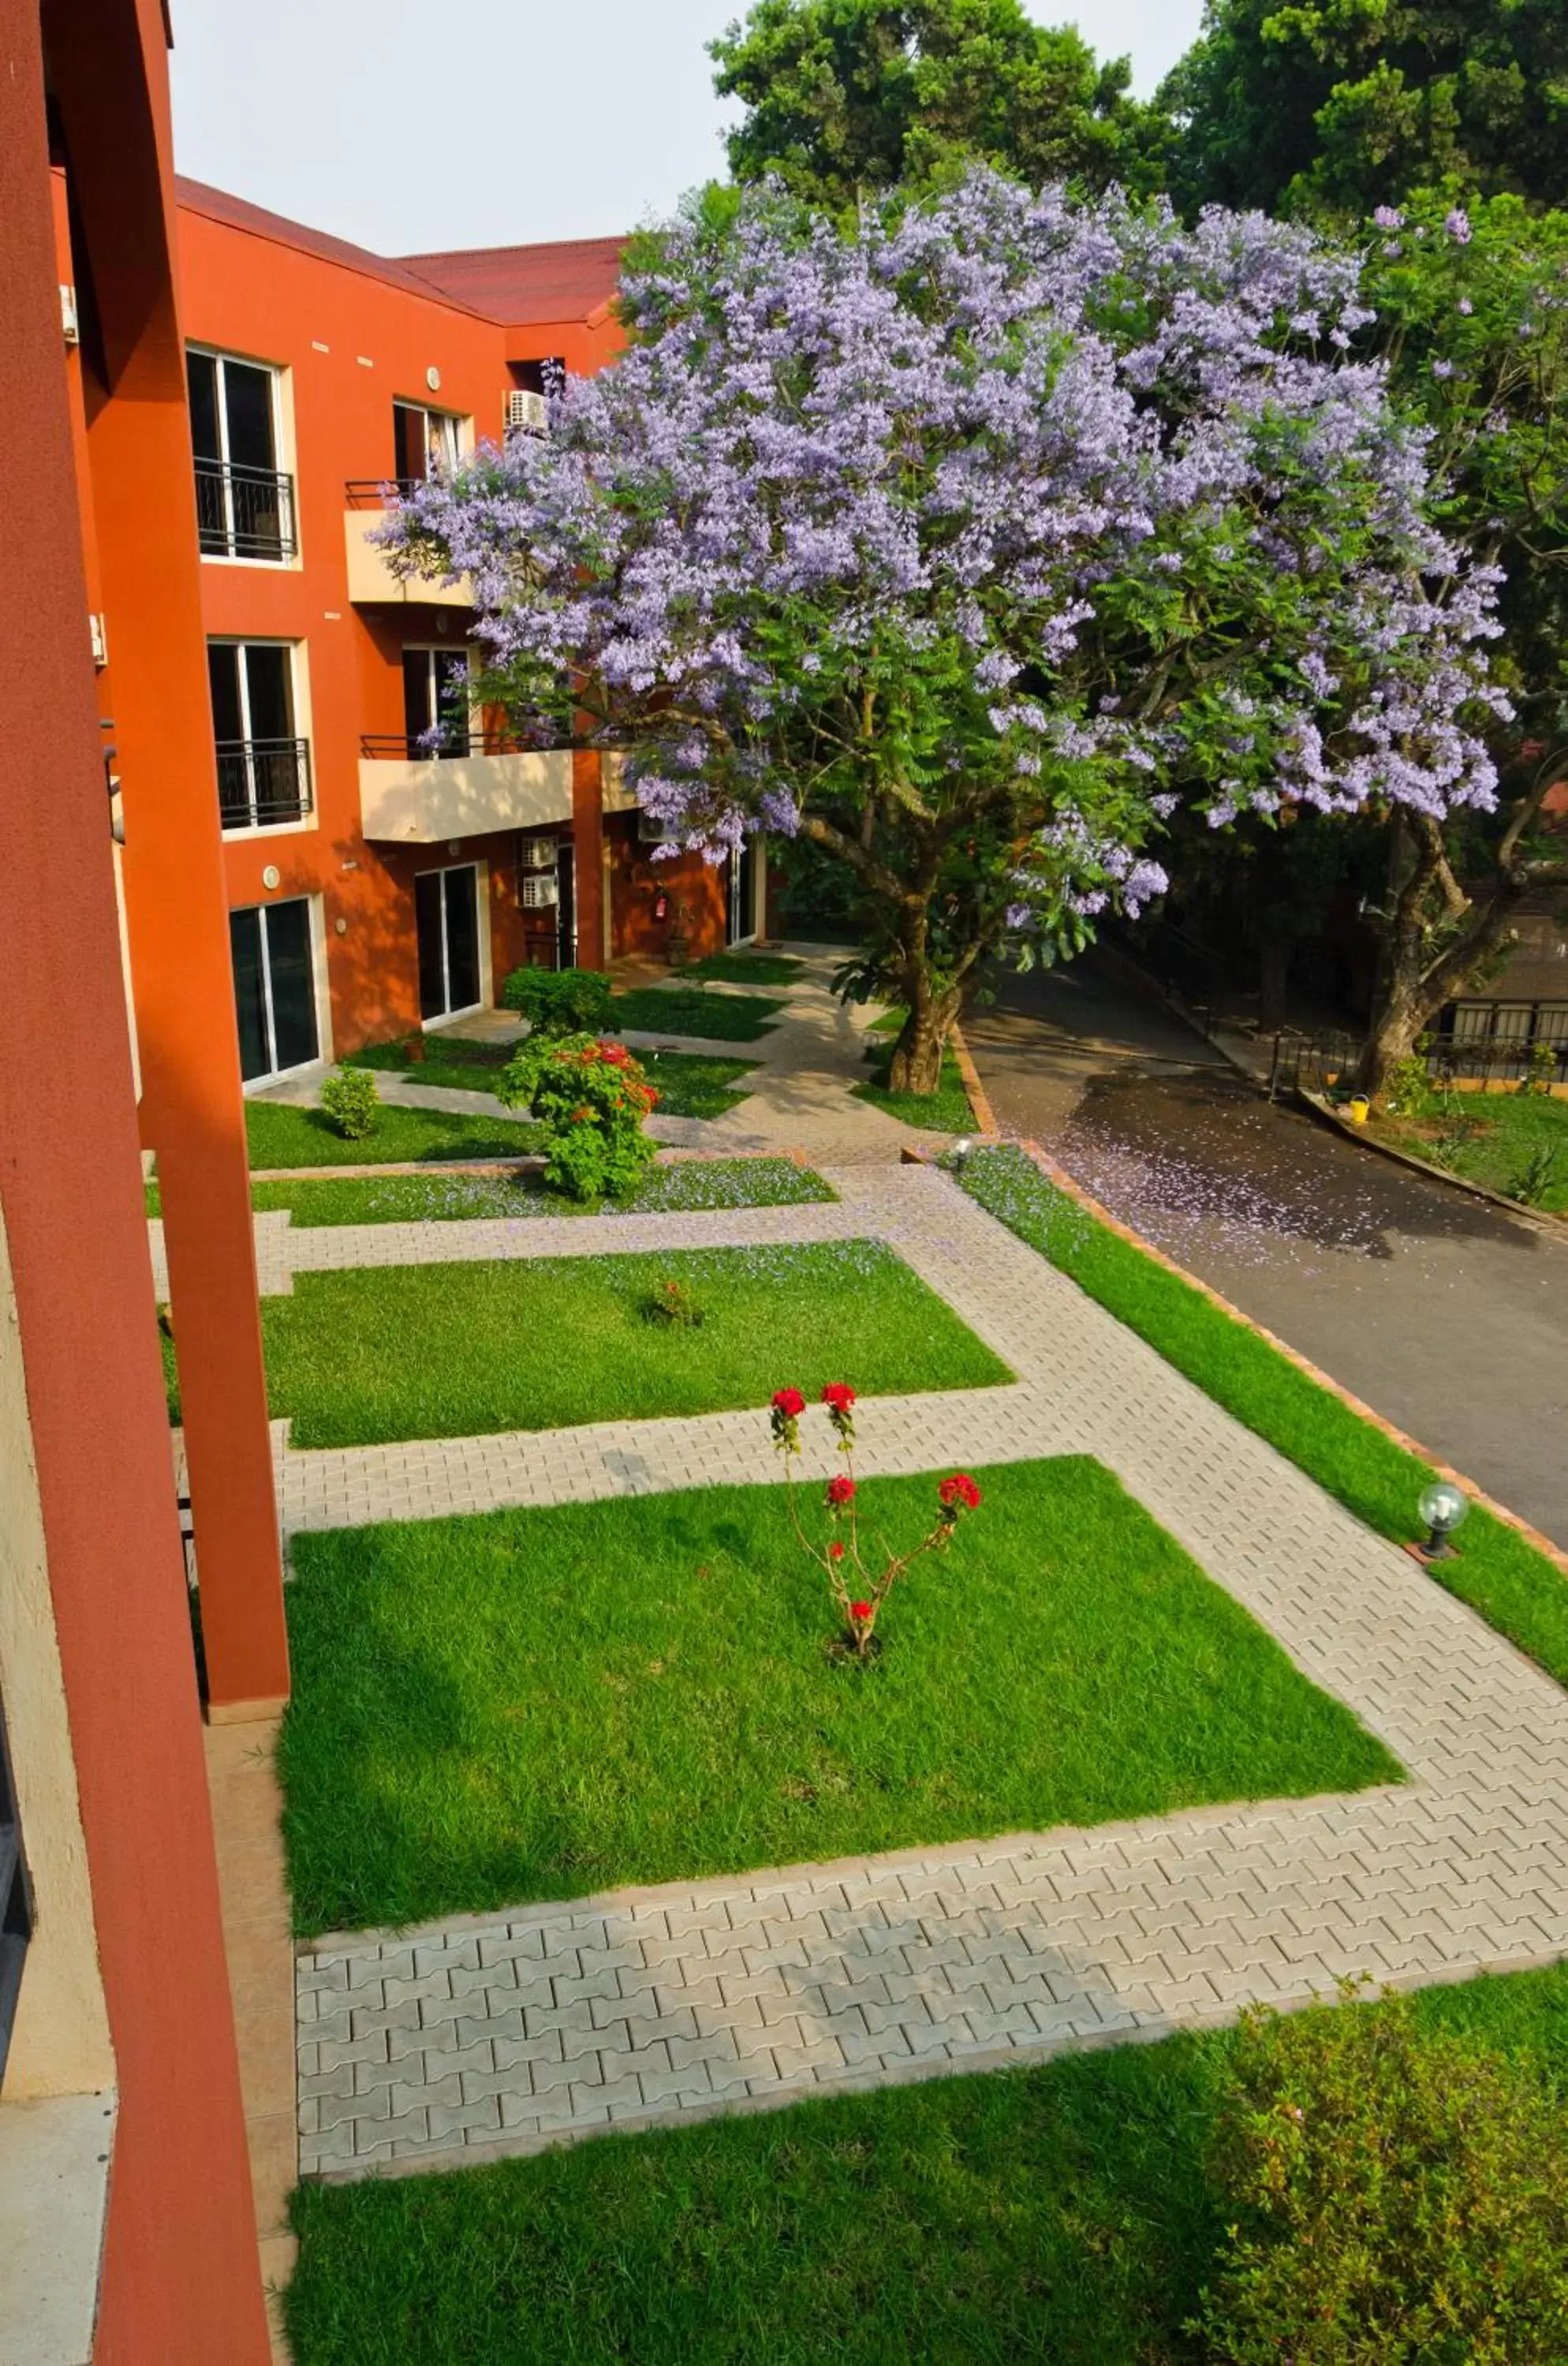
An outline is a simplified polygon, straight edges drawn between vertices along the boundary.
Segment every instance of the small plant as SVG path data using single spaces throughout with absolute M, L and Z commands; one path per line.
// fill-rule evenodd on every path
M 847 1467 L 827 1482 L 824 1503 L 830 1532 L 825 1544 L 816 1545 L 807 1538 L 800 1519 L 792 1464 L 800 1452 L 798 1424 L 806 1407 L 803 1394 L 791 1387 L 779 1390 L 771 1400 L 770 1422 L 776 1449 L 783 1453 L 790 1516 L 802 1548 L 824 1570 L 832 1597 L 846 1622 L 845 1648 L 863 1662 L 870 1656 L 877 1617 L 894 1585 L 924 1553 L 946 1549 L 963 1514 L 979 1506 L 981 1491 L 968 1473 L 956 1472 L 939 1482 L 936 1525 L 908 1552 L 897 1556 L 879 1540 L 870 1562 L 863 1557 L 858 1522 L 858 1489 L 853 1470 L 855 1390 L 844 1382 L 825 1387 L 821 1395 Z
M 665 1279 L 645 1302 L 645 1313 L 649 1321 L 664 1327 L 692 1329 L 701 1327 L 705 1319 L 705 1311 L 688 1284 L 673 1279 Z
M 495 1090 L 509 1106 L 528 1106 L 545 1128 L 545 1178 L 548 1187 L 580 1201 L 628 1198 L 639 1187 L 655 1155 L 655 1145 L 642 1132 L 642 1121 L 660 1098 L 639 1065 L 623 1044 L 585 1034 L 529 1037 L 500 1075 Z
M 1550 1096 L 1558 1075 L 1560 1057 L 1564 1048 L 1544 1040 L 1538 1040 L 1531 1046 L 1518 1088 L 1519 1093 L 1526 1096 Z
M 1339 2005 L 1320 2004 L 1284 2017 L 1259 2006 L 1243 2012 L 1217 2121 L 1210 2164 L 1228 2229 L 1220 2270 L 1194 2326 L 1214 2366 L 1431 2366 L 1439 2360 L 1472 2366 L 1544 2366 L 1568 2353 L 1568 2120 L 1555 2093 L 1521 2066 L 1461 2032 L 1422 2028 L 1407 1998 L 1357 2003 L 1355 1982 L 1341 1982 Z
M 1523 1164 L 1512 1175 L 1508 1183 L 1508 1194 L 1528 1206 L 1538 1207 L 1542 1205 L 1562 1177 L 1562 1144 L 1542 1144 L 1532 1149 Z
M 1379 1098 L 1389 1114 L 1417 1118 L 1428 1116 L 1438 1102 L 1429 1073 L 1426 1038 L 1408 1056 L 1390 1065 Z
M 526 1019 L 533 1037 L 557 1037 L 581 1032 L 599 1034 L 609 1027 L 611 1016 L 611 983 L 606 975 L 587 970 L 552 970 L 531 966 L 511 972 L 501 989 L 500 1003 Z
M 352 1066 L 327 1079 L 321 1087 L 321 1107 L 338 1134 L 348 1140 L 365 1139 L 375 1132 L 379 1121 L 381 1103 L 374 1076 L 367 1070 Z

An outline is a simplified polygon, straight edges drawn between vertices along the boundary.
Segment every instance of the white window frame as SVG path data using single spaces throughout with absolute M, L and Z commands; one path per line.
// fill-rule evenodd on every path
M 288 657 L 290 697 L 296 737 L 306 744 L 311 787 L 311 811 L 302 818 L 276 824 L 246 824 L 223 828 L 222 839 L 250 842 L 260 839 L 302 834 L 315 830 L 319 825 L 318 783 L 310 711 L 306 642 L 279 637 L 253 634 L 210 634 L 207 636 L 208 647 L 221 646 L 243 651 L 251 647 L 284 648 Z M 238 666 L 239 693 L 243 739 L 251 740 L 247 670 L 243 661 Z
M 273 444 L 276 472 L 290 479 L 295 548 L 292 557 L 275 560 L 226 553 L 200 552 L 201 563 L 263 569 L 269 574 L 299 570 L 303 562 L 304 539 L 292 424 L 291 373 L 287 365 L 187 338 L 186 351 L 207 357 L 218 365 L 219 381 L 217 411 L 220 465 L 229 468 L 227 412 L 221 373 L 225 363 L 231 361 L 265 371 L 270 380 Z M 234 529 L 226 486 L 225 503 L 231 539 Z
M 448 411 L 414 397 L 393 396 L 394 409 L 420 414 L 423 418 L 427 467 L 431 456 L 432 422 L 435 422 L 440 432 L 441 451 L 438 456 L 444 468 L 453 467 L 473 449 L 473 420 L 471 415 Z
M 422 1020 L 422 1032 L 437 1032 L 454 1022 L 491 1007 L 492 973 L 491 961 L 489 864 L 483 857 L 433 866 L 428 873 L 414 873 L 414 878 L 432 874 L 443 878 L 451 872 L 468 869 L 475 874 L 476 930 L 479 997 L 476 1002 Z M 446 893 L 444 887 L 440 897 L 443 980 L 449 984 Z
M 323 900 L 320 893 L 264 898 L 257 903 L 233 906 L 234 910 L 257 910 L 265 916 L 259 932 L 261 951 L 265 1020 L 269 1052 L 276 1057 L 276 1031 L 272 995 L 269 935 L 265 915 L 284 904 L 304 902 L 308 907 L 313 995 L 315 1003 L 318 1049 L 313 1058 L 286 1069 L 272 1069 L 242 1084 L 245 1097 L 266 1090 L 279 1083 L 306 1076 L 323 1064 L 332 1065 L 333 1056 Z
M 467 642 L 451 641 L 432 643 L 406 642 L 401 645 L 401 659 L 411 654 L 423 654 L 429 661 L 426 668 L 433 722 L 441 720 L 439 703 L 436 695 L 437 677 L 434 661 L 437 657 L 457 655 L 462 656 L 469 687 L 468 704 L 468 732 L 470 744 L 468 755 L 474 754 L 474 740 L 482 742 L 483 706 L 474 696 L 474 670 L 471 648 Z M 436 750 L 430 756 L 410 754 L 411 761 L 468 760 L 446 750 Z M 408 745 L 412 752 L 415 735 L 407 734 Z

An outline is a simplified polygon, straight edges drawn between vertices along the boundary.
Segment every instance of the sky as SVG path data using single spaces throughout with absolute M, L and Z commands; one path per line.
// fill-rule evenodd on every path
M 744 8 L 744 0 L 475 0 L 433 10 L 423 0 L 272 0 L 247 8 L 231 0 L 172 0 L 175 161 L 181 172 L 384 254 L 613 234 L 671 213 L 684 191 L 725 172 L 723 129 L 734 110 L 715 98 L 705 45 Z M 1035 3 L 1028 11 L 1044 23 L 1075 22 L 1100 55 L 1131 54 L 1137 91 L 1150 92 L 1197 32 L 1201 0 L 1103 0 L 1082 9 Z

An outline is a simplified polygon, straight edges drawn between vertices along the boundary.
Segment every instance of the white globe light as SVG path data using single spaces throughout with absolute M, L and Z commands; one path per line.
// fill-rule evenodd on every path
M 1430 1531 L 1446 1535 L 1460 1526 L 1468 1514 L 1469 1503 L 1462 1491 L 1450 1482 L 1438 1481 L 1428 1485 L 1420 1495 L 1417 1508 L 1421 1519 Z

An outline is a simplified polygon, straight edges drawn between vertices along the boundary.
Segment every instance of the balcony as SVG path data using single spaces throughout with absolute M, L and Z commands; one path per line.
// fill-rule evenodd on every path
M 362 830 L 366 839 L 428 845 L 497 831 L 570 822 L 572 805 L 572 757 L 569 749 L 523 750 L 501 745 L 475 732 L 464 752 L 426 755 L 416 741 L 372 736 L 363 738 L 359 771 Z
M 294 480 L 289 475 L 197 456 L 194 462 L 199 543 L 201 555 L 281 564 L 295 558 L 298 550 Z
M 304 821 L 313 810 L 309 745 L 300 738 L 219 740 L 216 752 L 222 828 L 229 830 L 269 828 Z
M 416 578 L 404 581 L 391 569 L 387 553 L 370 538 L 386 515 L 385 485 L 378 481 L 350 480 L 345 486 L 345 549 L 349 599 L 356 604 L 404 604 L 470 607 L 474 604 L 471 587 L 466 578 L 447 585 L 435 579 Z

